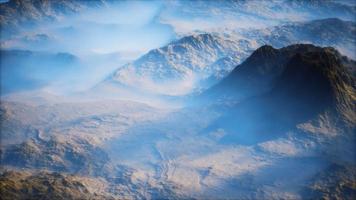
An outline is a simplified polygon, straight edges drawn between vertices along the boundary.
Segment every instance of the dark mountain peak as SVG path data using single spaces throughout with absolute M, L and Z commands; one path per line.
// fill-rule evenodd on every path
M 344 66 L 344 61 L 351 61 L 347 57 L 343 56 L 335 49 L 331 47 L 327 47 L 323 48 L 309 45 L 312 49 L 311 48 L 300 51 L 301 49 L 296 50 L 294 54 L 285 65 L 286 66 L 284 72 L 282 76 L 290 70 L 294 70 L 296 72 L 304 72 L 307 70 L 314 69 L 316 74 L 320 74 L 328 78 L 329 81 L 335 81 L 334 85 L 345 83 L 346 84 L 353 85 L 354 78 L 349 74 L 349 69 Z
M 309 52 L 322 51 L 322 48 L 317 46 L 315 46 L 311 44 L 295 44 L 291 45 L 284 47 L 278 50 L 285 52 L 287 52 L 291 54 L 302 53 Z
M 355 107 L 354 103 L 355 99 L 356 83 L 354 78 L 350 73 L 348 69 L 343 65 L 342 58 L 336 50 L 332 48 L 320 48 L 319 51 L 314 51 L 302 53 L 298 52 L 285 64 L 285 68 L 282 74 L 277 79 L 271 92 L 271 95 L 278 99 L 291 102 L 294 107 L 305 108 L 301 110 L 314 110 L 314 113 L 321 113 L 326 110 L 338 113 L 346 121 L 353 123 L 356 119 L 355 112 L 354 114 Z
M 259 48 L 253 52 L 251 56 L 246 60 L 246 62 L 250 62 L 254 60 L 258 60 L 262 62 L 267 62 L 272 59 L 273 60 L 277 62 L 290 59 L 293 56 L 298 53 L 313 52 L 320 52 L 325 50 L 323 49 L 326 49 L 331 52 L 335 54 L 339 54 L 338 51 L 331 47 L 327 47 L 323 48 L 309 44 L 294 44 L 278 49 L 275 48 L 270 45 L 264 45 Z
M 322 52 L 317 52 L 297 53 L 285 64 L 285 68 L 281 76 L 277 78 L 273 92 L 282 93 L 286 94 L 286 96 L 294 96 L 293 93 L 297 93 L 300 97 L 311 96 L 319 96 L 313 100 L 318 101 L 323 100 L 320 102 L 326 103 L 326 102 L 330 103 L 334 101 L 334 95 L 332 89 L 333 85 L 340 84 L 335 81 L 342 81 L 340 80 L 335 80 L 334 81 L 335 77 L 328 77 L 335 72 L 339 77 L 339 74 L 336 69 L 339 68 L 340 63 L 338 63 L 335 57 L 331 54 L 324 51 Z
M 253 72 L 263 76 L 270 76 L 270 75 L 274 77 L 279 76 L 291 60 L 302 59 L 303 61 L 318 62 L 323 63 L 323 61 L 328 61 L 333 63 L 335 65 L 327 65 L 330 67 L 334 67 L 339 66 L 335 64 L 343 65 L 341 63 L 337 63 L 348 59 L 340 54 L 337 50 L 331 47 L 327 47 L 323 48 L 309 44 L 295 44 L 280 49 L 276 49 L 271 46 L 267 45 L 261 47 L 254 52 L 241 66 L 236 68 L 231 74 L 232 77 L 235 74 L 240 73 L 242 67 L 246 68 L 246 71 L 250 71 L 249 73 Z
M 252 55 L 256 54 L 260 54 L 264 55 L 267 54 L 274 53 L 278 50 L 274 48 L 270 45 L 264 45 L 262 46 L 255 51 Z
M 279 51 L 271 46 L 269 45 L 266 45 L 262 46 L 252 53 L 252 55 L 248 58 L 247 58 L 245 63 L 249 65 L 253 65 L 263 67 L 261 68 L 268 66 L 266 65 L 271 64 L 277 59 Z
M 269 56 L 273 56 L 277 54 L 282 52 L 286 53 L 290 53 L 294 54 L 300 52 L 319 51 L 323 48 L 315 46 L 311 44 L 293 44 L 279 49 L 277 49 L 270 45 L 264 45 L 260 47 L 253 52 L 250 57 L 260 56 L 259 57 L 259 58 Z
M 311 123 L 316 127 L 325 130 L 330 129 L 350 132 L 354 131 L 356 119 L 355 109 L 356 93 L 356 82 L 354 77 L 343 63 L 344 58 L 334 48 L 323 48 L 310 45 L 294 45 L 272 51 L 277 54 L 272 58 L 256 52 L 248 58 L 258 60 L 261 65 L 253 65 L 247 60 L 236 68 L 230 75 L 204 94 L 214 101 L 222 102 L 226 105 L 226 100 L 232 100 L 233 104 L 229 108 L 229 112 L 216 122 L 215 127 L 223 126 L 224 130 L 231 131 L 231 135 L 226 136 L 226 140 L 234 139 L 236 133 L 249 135 L 254 134 L 258 135 L 257 140 L 268 140 L 271 135 L 260 135 L 265 132 L 272 132 L 276 134 L 284 134 L 286 130 L 293 129 L 304 123 Z M 261 69 L 269 69 L 262 73 Z
M 274 49 L 273 47 L 266 45 L 258 49 L 243 63 L 235 68 L 228 76 L 215 86 L 207 91 L 202 95 L 218 99 L 225 98 L 237 100 L 241 100 L 252 96 L 261 95 L 270 91 L 279 91 L 287 96 L 299 98 L 298 94 L 302 94 L 314 96 L 319 96 L 317 101 L 325 101 L 329 99 L 333 102 L 344 106 L 345 108 L 350 107 L 350 94 L 355 92 L 355 81 L 349 69 L 353 67 L 354 62 L 350 62 L 347 58 L 343 56 L 336 50 L 330 47 L 323 48 L 307 44 L 297 44 L 278 49 Z M 344 66 L 345 62 L 350 66 Z
M 311 24 L 320 25 L 329 24 L 340 25 L 355 24 L 354 22 L 350 21 L 345 21 L 338 18 L 327 18 L 323 19 L 320 19 L 314 20 L 308 23 Z

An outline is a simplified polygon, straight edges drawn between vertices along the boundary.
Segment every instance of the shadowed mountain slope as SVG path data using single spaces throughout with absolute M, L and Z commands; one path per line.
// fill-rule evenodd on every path
M 275 86 L 275 82 L 279 76 L 281 76 L 289 65 L 293 65 L 293 62 L 299 62 L 296 55 L 303 55 L 315 52 L 316 54 L 329 53 L 323 57 L 329 58 L 333 57 L 332 65 L 343 65 L 343 67 L 329 67 L 330 70 L 335 70 L 341 68 L 347 71 L 354 71 L 355 67 L 355 62 L 341 55 L 334 48 L 322 48 L 311 45 L 297 45 L 299 44 L 286 47 L 280 49 L 276 49 L 268 45 L 263 46 L 258 49 L 240 65 L 235 68 L 226 78 L 216 85 L 201 95 L 204 97 L 224 98 L 238 100 L 264 93 L 270 90 Z M 317 63 L 323 58 L 317 58 L 317 54 L 312 58 L 304 58 L 303 61 L 308 62 L 313 62 L 314 59 Z M 354 76 L 352 75 L 344 75 L 348 72 L 340 72 L 345 79 L 349 82 L 351 78 L 346 76 Z M 294 70 L 304 70 L 297 67 L 289 67 L 292 68 L 297 68 Z M 318 63 L 322 65 L 326 63 Z M 298 63 L 302 65 L 304 63 Z
M 242 64 L 234 69 L 232 73 L 215 87 L 203 94 L 215 101 L 220 98 L 240 101 L 212 125 L 209 129 L 215 129 L 222 128 L 231 133 L 226 136 L 225 141 L 239 141 L 254 138 L 250 142 L 257 142 L 254 140 L 264 140 L 297 127 L 300 124 L 311 121 L 318 121 L 324 119 L 338 132 L 352 132 L 356 121 L 355 106 L 355 79 L 348 67 L 343 64 L 346 58 L 341 56 L 337 51 L 331 48 L 321 48 L 310 45 L 294 45 L 279 49 L 275 49 L 269 46 L 264 46 L 257 50 Z M 257 137 L 250 137 L 256 133 Z M 274 133 L 272 135 L 263 133 Z

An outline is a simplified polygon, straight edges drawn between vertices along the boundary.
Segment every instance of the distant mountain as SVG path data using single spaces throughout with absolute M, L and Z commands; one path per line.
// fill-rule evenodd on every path
M 26 89 L 34 89 L 39 88 L 43 86 L 68 72 L 77 68 L 79 63 L 79 58 L 71 54 L 67 53 L 54 53 L 36 52 L 24 50 L 0 50 L 1 66 L 1 75 L 0 73 L 1 81 L 1 93 L 4 94 L 16 91 L 20 91 Z
M 221 2 L 208 2 L 201 0 L 199 1 L 184 1 L 164 2 L 164 8 L 172 9 L 172 7 L 180 9 L 187 17 L 191 15 L 201 17 L 209 16 L 209 14 L 218 15 L 225 11 L 226 16 L 245 15 L 253 20 L 257 18 L 264 20 L 279 20 L 290 21 L 296 18 L 301 19 L 307 18 L 311 19 L 332 17 L 355 21 L 354 15 L 356 11 L 356 7 L 354 2 L 346 0 L 305 0 L 293 1 L 287 0 L 266 2 L 262 2 L 255 0 L 247 1 L 243 0 L 239 1 L 232 1 L 228 0 Z M 75 0 L 59 0 L 55 1 L 47 0 L 11 0 L 0 4 L 0 22 L 4 25 L 10 25 L 18 27 L 25 24 L 35 24 L 42 20 L 54 20 L 59 19 L 65 15 L 77 13 L 91 7 L 102 7 L 116 1 L 106 0 L 93 0 L 89 1 Z M 277 12 L 281 13 L 278 15 L 274 14 Z
M 189 36 L 183 38 L 158 49 L 152 50 L 137 60 L 117 69 L 107 81 L 145 90 L 156 93 L 172 94 L 184 87 L 183 91 L 174 94 L 186 94 L 200 88 L 208 88 L 215 84 L 232 71 L 235 66 L 245 60 L 250 53 L 259 46 L 266 44 L 278 47 L 304 42 L 322 46 L 332 46 L 344 53 L 351 56 L 351 58 L 356 57 L 352 52 L 354 52 L 356 40 L 353 36 L 356 30 L 356 24 L 353 22 L 344 21 L 337 19 L 326 19 L 300 23 L 292 23 L 265 29 L 239 31 L 230 35 L 228 34 L 204 34 Z M 164 86 L 174 86 L 166 90 Z
M 236 40 L 232 38 L 209 34 L 202 34 L 198 35 L 188 36 L 173 42 L 161 48 L 152 50 L 137 60 L 118 69 L 108 80 L 139 88 L 143 88 L 153 85 L 152 87 L 175 83 L 180 86 L 180 83 L 189 82 L 187 86 L 188 91 L 194 87 L 196 82 L 203 78 L 207 78 L 213 74 L 219 77 L 220 70 L 228 71 L 232 70 L 232 67 L 248 54 L 249 50 L 253 48 L 253 44 L 246 40 Z M 229 64 L 222 69 L 219 60 L 224 58 Z
M 327 18 L 338 18 L 345 20 L 355 21 L 356 6 L 355 1 L 351 0 L 299 0 L 295 1 L 291 0 L 273 0 L 269 1 L 251 0 L 235 0 L 213 1 L 200 0 L 188 1 L 180 1 L 166 2 L 181 12 L 181 16 L 189 16 L 194 17 L 195 21 L 170 19 L 165 19 L 164 21 L 173 25 L 178 33 L 183 33 L 188 34 L 197 31 L 204 31 L 208 32 L 219 31 L 226 28 L 228 29 L 252 27 L 264 27 L 269 24 L 273 24 L 281 22 L 303 21 Z M 172 12 L 172 8 L 168 6 L 167 12 Z M 189 24 L 190 26 L 182 25 L 179 21 Z M 210 23 L 210 20 L 214 21 L 216 23 Z
M 346 0 L 305 0 L 293 1 L 285 0 L 286 5 L 284 10 L 282 5 L 281 6 L 283 10 L 288 11 L 290 10 L 287 9 L 298 10 L 298 12 L 303 12 L 313 17 L 314 18 L 324 18 L 332 16 L 346 20 L 351 20 L 355 21 L 354 14 L 355 16 L 356 9 L 356 5 L 354 2 Z
M 259 44 L 269 44 L 278 48 L 297 43 L 309 43 L 321 46 L 332 46 L 336 48 L 344 54 L 354 59 L 356 58 L 355 50 L 356 52 L 356 41 L 354 36 L 356 33 L 356 23 L 353 21 L 344 21 L 337 18 L 327 18 L 325 19 L 302 22 L 288 23 L 284 25 L 271 27 L 264 29 L 251 30 L 240 33 L 247 38 L 255 38 Z
M 314 126 L 326 130 L 327 135 L 336 132 L 331 130 L 349 133 L 354 130 L 356 121 L 355 109 L 356 81 L 354 76 L 344 64 L 347 58 L 343 57 L 334 48 L 322 48 L 311 45 L 294 45 L 279 49 L 275 49 L 270 46 L 264 46 L 255 51 L 244 63 L 237 67 L 222 81 L 204 94 L 215 101 L 225 102 L 229 100 L 240 102 L 231 107 L 227 113 L 218 120 L 210 128 L 214 129 L 221 128 L 229 132 L 224 140 L 229 141 L 236 141 L 236 137 L 242 140 L 253 140 L 246 142 L 255 142 L 254 140 L 264 140 L 272 135 L 262 133 L 284 133 L 288 130 L 295 128 L 300 124 L 315 121 Z M 352 68 L 356 67 L 355 61 Z
M 12 0 L 0 4 L 0 22 L 2 27 L 6 27 L 2 31 L 2 37 L 17 31 L 17 30 L 40 23 L 46 21 L 50 21 L 57 20 L 61 18 L 66 15 L 74 14 L 87 8 L 103 6 L 105 1 L 103 0 L 88 1 L 72 0 L 60 0 L 56 1 L 46 0 Z

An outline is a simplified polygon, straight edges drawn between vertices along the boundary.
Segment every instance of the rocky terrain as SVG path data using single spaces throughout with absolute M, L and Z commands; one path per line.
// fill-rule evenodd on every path
M 223 198 L 270 199 L 291 198 L 295 199 L 314 198 L 353 198 L 355 194 L 354 165 L 355 116 L 354 109 L 355 86 L 354 77 L 350 71 L 355 66 L 333 48 L 323 48 L 310 45 L 293 45 L 279 49 L 269 46 L 264 46 L 258 49 L 216 87 L 226 87 L 219 96 L 230 93 L 239 87 L 239 84 L 227 84 L 227 80 L 237 79 L 240 73 L 250 73 L 247 83 L 254 83 L 255 78 L 262 81 L 261 86 L 269 85 L 253 94 L 242 97 L 234 95 L 222 101 L 212 94 L 207 97 L 213 97 L 209 104 L 177 109 L 160 109 L 133 102 L 112 101 L 106 102 L 57 103 L 49 99 L 40 101 L 10 102 L 11 98 L 2 103 L 2 144 L 1 152 L 3 189 L 1 193 L 9 197 L 16 194 L 18 198 L 38 195 L 48 197 L 42 195 L 73 195 L 66 197 L 95 198 L 134 199 L 145 198 L 156 199 L 163 198 L 178 199 L 185 198 L 210 199 Z M 48 193 L 48 183 L 44 186 L 42 180 L 57 180 L 51 183 L 52 188 Z M 28 181 L 35 182 L 34 186 L 28 185 Z M 209 94 L 214 89 L 205 91 Z
M 109 157 L 106 147 L 106 143 L 125 134 L 130 127 L 142 122 L 156 120 L 165 115 L 166 111 L 135 102 L 113 101 L 65 103 L 57 103 L 53 100 L 32 101 L 28 99 L 24 102 L 2 102 L 1 109 L 1 164 L 2 182 L 1 194 L 4 199 L 10 199 L 14 197 L 19 199 L 36 198 L 72 198 L 99 199 L 103 198 L 134 199 L 140 197 L 162 198 L 166 196 L 173 197 L 175 194 L 172 188 L 161 183 L 143 183 L 140 179 L 140 173 L 134 168 L 113 162 L 112 157 Z M 121 154 L 126 154 L 126 152 L 115 152 Z M 37 183 L 31 186 L 31 182 Z M 22 100 L 26 99 L 22 96 Z
M 11 171 L 6 171 L 0 176 L 1 192 L 1 198 L 4 199 L 103 199 L 101 198 L 110 199 L 114 199 L 108 196 L 96 194 L 92 194 L 81 181 L 81 177 L 77 177 L 72 175 L 66 175 L 54 172 L 43 171 L 39 172 Z
M 0 199 L 247 199 L 356 199 L 356 150 L 355 141 L 356 107 L 355 2 L 347 0 L 217 1 L 149 1 L 11 0 L 0 4 L 1 43 L 0 62 L 1 74 L 0 111 Z

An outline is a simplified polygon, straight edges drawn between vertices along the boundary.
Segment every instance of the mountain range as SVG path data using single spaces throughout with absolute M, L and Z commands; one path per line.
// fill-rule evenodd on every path
M 354 35 L 356 26 L 354 22 L 349 22 L 336 19 L 327 19 L 323 20 L 317 20 L 305 23 L 297 23 L 256 30 L 249 30 L 229 35 L 213 34 L 204 34 L 189 36 L 183 38 L 158 49 L 152 50 L 133 62 L 121 67 L 109 77 L 107 81 L 126 85 L 137 89 L 141 89 L 163 94 L 176 95 L 189 93 L 200 88 L 207 88 L 215 84 L 229 73 L 238 64 L 245 60 L 252 51 L 258 47 L 265 44 L 269 44 L 273 46 L 281 47 L 302 41 L 322 46 L 327 46 L 332 45 L 346 53 L 354 52 L 354 48 L 355 40 Z M 351 59 L 354 55 L 351 53 Z
M 355 58 L 354 54 L 356 41 L 353 36 L 356 30 L 355 22 L 345 21 L 332 18 L 300 23 L 294 23 L 262 29 L 255 29 L 243 31 L 238 31 L 228 34 L 209 33 L 187 36 L 172 42 L 161 48 L 152 50 L 135 60 L 117 69 L 99 85 L 114 85 L 114 87 L 130 88 L 144 92 L 167 95 L 183 95 L 195 92 L 199 92 L 214 85 L 233 70 L 235 66 L 244 61 L 253 50 L 265 44 L 280 47 L 302 42 L 311 43 L 322 46 L 333 46 L 345 55 L 351 58 Z M 50 56 L 51 53 L 20 50 L 1 50 L 2 66 L 2 91 L 6 93 L 30 88 L 37 89 L 47 85 L 48 81 L 43 77 L 38 78 L 40 68 L 49 71 L 55 72 L 60 76 L 74 65 L 78 64 L 78 57 L 69 53 L 60 53 L 56 56 Z M 20 67 L 28 71 L 19 77 L 20 73 L 9 76 L 15 72 L 17 68 L 7 67 L 10 65 L 22 66 Z M 40 57 L 42 61 L 40 66 L 32 66 Z M 19 56 L 13 60 L 13 56 Z
M 79 69 L 79 58 L 69 53 L 58 53 L 36 52 L 25 50 L 0 50 L 1 66 L 1 93 L 6 94 L 17 91 L 21 91 L 31 89 L 37 89 L 45 86 L 70 72 Z
M 278 48 L 296 43 L 310 43 L 321 46 L 332 46 L 336 48 L 343 54 L 355 60 L 355 23 L 351 16 L 356 7 L 346 1 L 329 1 L 325 2 L 317 0 L 292 2 L 287 1 L 280 5 L 275 6 L 276 2 L 271 2 L 270 5 L 256 1 L 226 1 L 218 3 L 210 2 L 204 6 L 205 1 L 197 1 L 193 5 L 189 2 L 168 2 L 161 5 L 169 10 L 176 6 L 184 8 L 186 15 L 200 17 L 210 13 L 219 16 L 223 10 L 240 20 L 242 14 L 242 21 L 250 17 L 254 20 L 259 19 L 268 22 L 273 18 L 278 18 L 278 23 L 274 22 L 275 26 L 264 28 L 242 28 L 231 27 L 227 30 L 221 31 L 194 31 L 175 41 L 169 43 L 160 48 L 151 50 L 137 59 L 123 66 L 119 66 L 107 79 L 106 83 L 126 87 L 130 90 L 138 90 L 162 95 L 183 95 L 201 91 L 215 84 L 229 73 L 234 67 L 242 62 L 258 47 L 267 44 Z M 12 0 L 0 5 L 2 26 L 6 27 L 2 32 L 1 42 L 3 47 L 14 49 L 10 47 L 20 48 L 26 44 L 40 49 L 45 46 L 51 49 L 53 44 L 57 45 L 63 43 L 63 32 L 69 32 L 64 37 L 69 37 L 74 34 L 71 30 L 81 29 L 83 27 L 71 26 L 57 27 L 53 33 L 53 28 L 38 28 L 41 32 L 34 34 L 38 30 L 25 27 L 61 21 L 66 16 L 76 15 L 92 9 L 107 7 L 115 2 L 103 0 L 85 2 L 75 0 L 54 2 L 50 1 L 32 1 Z M 276 11 L 283 13 L 293 9 L 298 10 L 308 16 L 301 22 L 290 22 L 290 15 L 272 16 L 270 14 Z M 156 15 L 162 18 L 160 22 L 175 28 L 175 20 L 165 19 L 166 14 L 163 10 Z M 200 11 L 198 15 L 191 12 L 194 7 Z M 44 84 L 34 83 L 36 89 Z M 104 28 L 113 26 L 101 24 Z M 327 18 L 327 16 L 335 17 L 339 18 Z M 6 31 L 13 31 L 7 35 Z M 96 21 L 90 25 L 94 26 Z M 320 19 L 309 21 L 316 18 Z
M 7 28 L 2 30 L 2 39 L 9 37 L 13 34 L 32 26 L 37 25 L 40 23 L 48 22 L 52 22 L 60 19 L 67 15 L 75 14 L 76 13 L 92 7 L 99 7 L 105 5 L 105 1 L 98 0 L 92 1 L 65 0 L 57 1 L 43 0 L 12 0 L 0 4 L 0 11 L 1 15 L 0 22 L 2 26 Z
M 356 78 L 356 18 L 356 3 L 351 0 L 282 0 L 166 1 L 58 0 L 11 0 L 0 4 L 1 44 L 0 56 L 1 78 L 0 107 L 0 199 L 232 199 L 356 199 Z
M 298 192 L 292 192 L 294 198 L 306 198 L 312 196 L 316 198 L 339 195 L 350 198 L 354 197 L 353 174 L 354 153 L 353 146 L 356 119 L 355 112 L 355 79 L 352 71 L 355 67 L 355 62 L 347 58 L 331 47 L 319 47 L 312 45 L 298 44 L 277 49 L 267 45 L 260 47 L 215 86 L 196 97 L 200 100 L 208 98 L 210 104 L 201 104 L 155 118 L 151 113 L 160 113 L 144 106 L 131 105 L 133 110 L 127 108 L 132 104 L 95 103 L 35 105 L 8 102 L 2 105 L 2 127 L 11 132 L 16 128 L 23 129 L 24 134 L 31 126 L 36 130 L 31 134 L 22 136 L 22 143 L 11 139 L 11 134 L 6 134 L 6 140 L 11 142 L 1 148 L 1 161 L 8 171 L 2 173 L 1 182 L 6 190 L 1 191 L 9 197 L 20 195 L 33 196 L 42 194 L 46 187 L 54 187 L 47 195 L 58 195 L 63 185 L 54 182 L 45 187 L 40 180 L 52 180 L 53 175 L 60 180 L 66 180 L 68 194 L 61 191 L 61 195 L 77 195 L 81 197 L 103 195 L 107 198 L 204 198 L 235 197 L 251 199 L 260 198 L 265 199 L 270 198 L 268 191 L 279 197 L 289 197 L 279 192 L 280 188 L 274 181 L 278 181 L 293 188 L 298 188 Z M 299 176 L 303 178 L 287 183 L 276 174 L 263 178 L 264 173 L 271 174 L 268 170 L 277 171 L 284 176 Z M 303 173 L 283 162 L 307 165 Z M 217 184 L 231 184 L 215 190 Z M 143 121 L 141 125 L 132 126 L 127 122 L 138 123 Z M 235 173 L 246 173 L 250 174 L 236 177 Z M 272 188 L 257 189 L 267 184 Z M 189 141 L 192 136 L 194 141 L 194 148 Z M 34 181 L 35 185 L 28 185 L 27 181 Z M 181 180 L 195 180 L 199 182 L 186 182 Z M 257 172 L 253 171 L 251 166 L 256 166 Z M 16 118 L 16 123 L 7 119 Z M 126 114 L 133 111 L 133 117 Z M 69 135 L 55 135 L 59 132 Z M 171 148 L 172 144 L 180 148 Z M 312 171 L 315 166 L 318 173 Z M 242 96 L 238 91 L 245 91 Z M 252 165 L 246 168 L 245 163 Z M 323 163 L 324 169 L 318 166 Z M 85 194 L 79 192 L 89 190 Z M 53 169 L 59 173 L 53 174 Z

